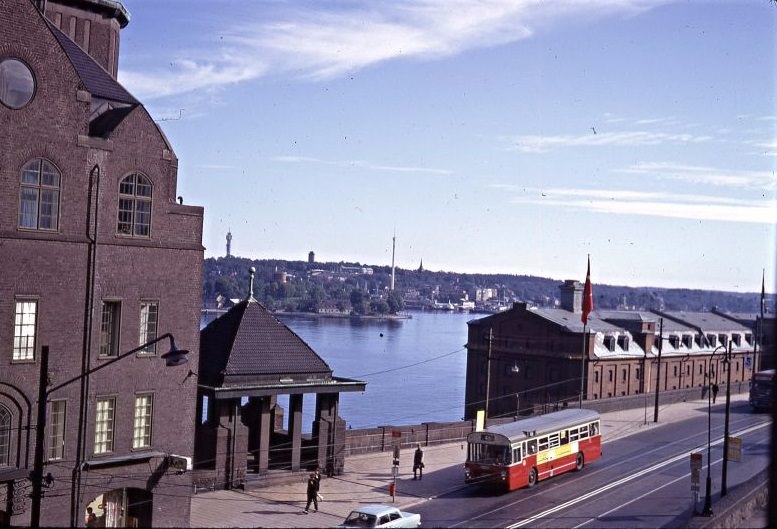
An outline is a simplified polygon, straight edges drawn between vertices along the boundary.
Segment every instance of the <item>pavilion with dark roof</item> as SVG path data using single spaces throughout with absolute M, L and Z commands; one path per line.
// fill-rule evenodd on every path
M 203 487 L 230 488 L 260 483 L 272 469 L 292 474 L 318 466 L 333 474 L 341 474 L 344 466 L 345 421 L 338 416 L 339 392 L 365 391 L 366 382 L 333 376 L 332 370 L 314 350 L 253 297 L 253 267 L 249 296 L 201 330 L 197 410 L 198 419 L 195 448 L 195 480 Z M 305 395 L 315 395 L 315 415 L 310 436 L 302 436 L 302 408 Z M 278 404 L 278 395 L 289 395 L 288 430 L 283 429 L 283 410 Z

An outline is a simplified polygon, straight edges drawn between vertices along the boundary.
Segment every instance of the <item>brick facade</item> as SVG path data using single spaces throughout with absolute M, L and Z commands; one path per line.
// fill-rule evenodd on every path
M 751 329 L 728 318 L 709 313 L 698 314 L 615 311 L 600 311 L 590 317 L 587 328 L 581 323 L 579 297 L 566 295 L 569 305 L 559 309 L 538 309 L 516 302 L 511 310 L 468 322 L 465 419 L 475 419 L 478 410 L 488 409 L 488 417 L 507 417 L 578 405 L 581 398 L 586 401 L 655 393 L 657 383 L 659 392 L 705 387 L 712 383 L 722 387 L 728 379 L 725 344 L 731 343 L 731 384 L 749 381 L 756 361 L 754 336 Z M 659 343 L 661 354 L 659 379 Z
M 12 416 L 6 465 L 0 464 L 0 499 L 0 517 L 16 526 L 30 523 L 30 472 L 33 464 L 35 417 L 42 345 L 50 347 L 49 386 L 55 386 L 109 361 L 100 355 L 102 301 L 109 300 L 120 304 L 117 351 L 120 355 L 140 346 L 140 302 L 152 301 L 158 304 L 157 337 L 171 332 L 179 347 L 190 350 L 189 365 L 197 366 L 203 248 L 201 244 L 203 209 L 177 203 L 177 160 L 169 143 L 141 104 L 129 105 L 120 122 L 100 137 L 90 133 L 97 98 L 32 1 L 28 0 L 0 0 L 0 62 L 14 58 L 29 66 L 36 84 L 32 100 L 18 110 L 0 103 L 0 302 L 0 406 Z M 156 355 L 133 355 L 51 393 L 48 400 L 65 402 L 64 455 L 45 462 L 44 473 L 54 477 L 41 502 L 41 524 L 48 526 L 83 525 L 86 505 L 103 494 L 123 495 L 125 514 L 157 526 L 179 526 L 188 519 L 192 474 L 168 469 L 169 455 L 193 456 L 196 377 L 187 376 L 187 366 L 166 369 L 159 356 L 167 350 L 167 340 L 158 342 Z M 20 228 L 21 177 L 24 165 L 37 158 L 50 162 L 60 174 L 57 226 L 52 230 Z M 105 2 L 47 2 L 47 15 L 78 15 L 80 32 L 85 20 L 91 20 L 89 52 L 114 78 L 119 29 L 122 25 L 121 14 L 106 18 Z M 147 176 L 152 188 L 150 235 L 126 237 L 117 231 L 120 180 L 135 172 Z M 33 359 L 20 361 L 13 359 L 16 300 L 37 301 Z M 94 454 L 96 401 L 104 396 L 115 398 L 112 452 Z M 153 393 L 151 447 L 132 450 L 135 396 Z M 151 500 L 149 509 L 140 515 L 128 503 Z M 77 33 L 76 43 L 83 44 L 83 34 Z M 79 424 L 84 425 L 79 446 Z

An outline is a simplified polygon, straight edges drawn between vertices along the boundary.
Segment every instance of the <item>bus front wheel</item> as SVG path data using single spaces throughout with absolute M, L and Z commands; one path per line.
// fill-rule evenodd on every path
M 584 466 L 584 456 L 582 452 L 581 452 L 577 454 L 576 463 L 576 470 L 582 470 Z
M 528 478 L 528 487 L 530 488 L 534 486 L 536 484 L 537 480 L 537 472 L 536 468 L 532 467 L 530 470 Z

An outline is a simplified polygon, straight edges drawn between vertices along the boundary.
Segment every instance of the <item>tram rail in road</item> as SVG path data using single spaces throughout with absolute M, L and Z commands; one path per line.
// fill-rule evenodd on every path
M 621 479 L 606 485 L 532 516 L 519 521 L 513 524 L 506 526 L 506 529 L 515 529 L 527 526 L 541 519 L 564 510 L 575 505 L 615 488 L 681 460 L 700 450 L 700 446 L 669 458 Z M 744 435 L 762 428 L 769 427 L 771 422 L 761 423 L 737 432 L 732 435 Z M 723 443 L 723 439 L 718 439 L 711 445 L 718 445 Z M 680 479 L 686 478 L 691 474 L 689 473 L 671 482 L 673 483 Z M 581 527 L 595 519 L 591 519 L 575 527 Z M 714 463 L 717 463 L 723 459 L 720 459 Z

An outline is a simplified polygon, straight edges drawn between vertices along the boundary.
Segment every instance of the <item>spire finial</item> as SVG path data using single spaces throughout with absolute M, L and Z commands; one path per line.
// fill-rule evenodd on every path
M 247 301 L 256 301 L 253 295 L 254 276 L 256 271 L 255 267 L 251 266 L 249 269 L 250 280 L 249 283 L 249 291 L 247 299 Z

